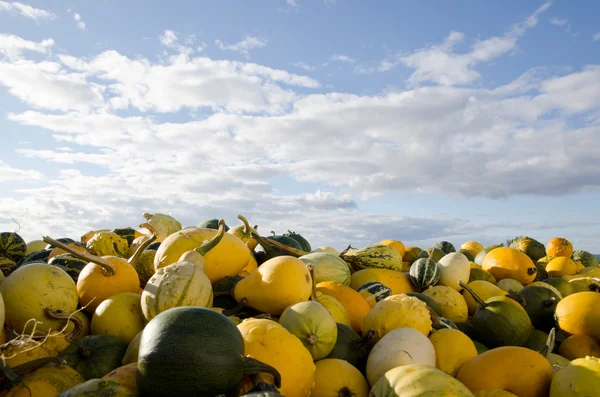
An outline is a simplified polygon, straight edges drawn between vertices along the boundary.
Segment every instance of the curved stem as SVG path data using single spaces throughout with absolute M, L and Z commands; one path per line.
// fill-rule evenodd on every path
M 305 251 L 296 249 L 294 248 L 278 242 L 274 240 L 261 237 L 257 232 L 251 231 L 251 236 L 256 239 L 259 244 L 266 250 L 265 245 L 270 245 L 275 247 L 287 253 L 292 256 L 298 257 L 303 256 L 309 253 Z
M 550 331 L 546 343 L 545 347 L 538 353 L 542 354 L 545 357 L 554 350 L 555 344 L 555 337 L 556 329 L 553 327 Z
M 246 298 L 243 298 L 236 306 L 230 309 L 224 309 L 221 313 L 226 316 L 234 315 L 237 314 L 243 310 L 246 306 L 246 302 L 247 302 Z
M 375 336 L 376 332 L 375 330 L 371 329 L 369 329 L 365 335 L 351 343 L 357 348 L 359 348 L 365 345 Z
M 438 315 L 433 309 L 428 306 L 427 306 L 431 319 L 433 328 L 437 330 L 438 329 L 440 328 L 441 324 L 440 319 Z
M 349 250 L 353 249 L 350 243 L 342 252 L 340 252 L 339 256 L 343 259 L 345 258 L 341 256 L 345 256 Z
M 83 328 L 83 322 L 74 313 L 68 314 L 63 312 L 59 310 L 55 311 L 55 310 L 49 308 L 45 308 L 45 312 L 46 316 L 56 320 L 64 320 L 73 322 L 74 326 L 73 330 L 65 335 L 65 339 L 70 343 L 78 339 L 81 335 Z
M 314 267 L 312 264 L 308 264 L 307 266 L 309 270 L 311 278 L 311 288 L 312 286 L 311 293 L 311 299 L 316 302 L 319 303 L 318 296 L 317 298 L 316 284 L 314 274 Z
M 244 216 L 240 215 L 238 215 L 237 218 L 242 221 L 244 225 L 243 234 L 245 235 L 249 235 L 251 227 L 250 226 L 247 220 Z
M 200 247 L 196 248 L 195 251 L 199 253 L 203 256 L 209 251 L 215 247 L 221 240 L 223 236 L 225 231 L 224 227 L 225 223 L 222 218 L 218 223 L 218 230 L 216 235 L 212 239 L 205 243 Z
M 274 383 L 277 388 L 281 387 L 281 376 L 277 369 L 251 357 L 245 357 L 244 375 L 250 375 L 262 373 L 266 373 L 272 375 L 274 378 Z
M 157 237 L 155 229 L 151 225 L 147 224 L 142 224 L 147 228 L 152 232 L 152 235 L 141 244 L 136 250 L 132 256 L 128 259 L 128 263 L 134 268 L 141 255 L 151 243 L 155 241 Z
M 63 365 L 67 363 L 64 359 L 57 357 L 45 357 L 30 361 L 12 368 L 5 364 L 4 360 L 0 360 L 0 371 L 5 379 L 9 380 L 9 388 L 14 386 L 20 383 L 24 374 L 34 371 L 48 364 Z M 2 380 L 2 376 L 0 376 L 0 380 Z
M 114 267 L 109 261 L 102 257 L 96 256 L 88 252 L 84 252 L 76 250 L 69 246 L 51 238 L 52 237 L 47 236 L 43 236 L 43 241 L 49 244 L 51 244 L 64 250 L 79 258 L 95 264 L 101 266 L 103 269 L 103 274 L 108 277 L 113 276 L 116 274 Z
M 487 305 L 476 293 L 461 280 L 457 281 L 462 288 L 463 288 L 470 294 L 481 309 L 486 309 Z

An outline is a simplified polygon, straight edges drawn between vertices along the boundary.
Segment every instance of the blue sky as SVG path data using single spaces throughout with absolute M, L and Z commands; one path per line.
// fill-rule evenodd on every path
M 167 212 L 188 226 L 207 218 L 222 218 L 235 225 L 238 212 L 247 216 L 262 232 L 297 230 L 315 245 L 362 246 L 390 237 L 423 248 L 443 239 L 457 244 L 473 239 L 488 245 L 525 233 L 545 243 L 554 236 L 568 237 L 577 248 L 600 253 L 600 225 L 600 160 L 594 154 L 600 142 L 600 35 L 598 2 L 483 2 L 367 2 L 338 0 L 204 1 L 133 1 L 69 2 L 48 0 L 22 2 L 0 1 L 0 230 L 13 230 L 17 219 L 26 238 L 79 236 L 89 229 L 141 224 L 143 212 Z

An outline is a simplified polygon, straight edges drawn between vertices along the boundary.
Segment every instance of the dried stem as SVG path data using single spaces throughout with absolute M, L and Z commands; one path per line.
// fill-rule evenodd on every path
M 79 258 L 98 265 L 103 268 L 103 274 L 108 277 L 113 276 L 116 274 L 114 267 L 110 262 L 102 257 L 96 256 L 88 252 L 84 252 L 76 250 L 71 247 L 56 240 L 55 240 L 48 236 L 44 236 L 43 239 L 44 242 L 51 244 L 64 250 Z

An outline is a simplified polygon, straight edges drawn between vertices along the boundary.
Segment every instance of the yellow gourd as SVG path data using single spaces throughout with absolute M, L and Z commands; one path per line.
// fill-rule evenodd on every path
M 69 366 L 66 365 L 62 366 L 48 366 L 40 368 L 24 376 L 21 382 L 15 387 L 9 391 L 2 397 L 53 397 L 85 381 L 81 375 Z
M 310 395 L 312 397 L 367 397 L 369 393 L 369 387 L 364 377 L 359 370 L 346 361 L 338 359 L 324 359 L 316 362 L 315 383 Z
M 441 329 L 432 334 L 429 338 L 433 345 L 435 350 L 436 360 L 436 367 L 448 374 L 455 377 L 461 366 L 478 355 L 477 349 L 471 339 L 462 332 L 456 329 Z
M 436 285 L 425 290 L 421 293 L 432 298 L 437 303 L 441 312 L 441 316 L 455 323 L 458 322 L 466 322 L 468 315 L 468 307 L 466 302 L 462 295 L 454 289 L 448 286 Z
M 228 230 L 228 234 L 229 233 L 236 236 L 242 240 L 246 244 L 250 250 L 254 250 L 258 244 L 256 240 L 252 236 L 252 232 L 257 232 L 257 225 L 253 228 L 251 227 L 245 217 L 238 215 L 237 219 L 239 219 L 243 222 L 242 225 L 233 226 Z
M 469 287 L 484 301 L 494 296 L 506 296 L 508 293 L 495 285 L 489 282 L 481 280 L 471 281 L 467 286 Z M 468 310 L 468 315 L 473 315 L 479 306 L 475 301 L 470 293 L 463 289 L 462 295 L 467 304 Z
M 547 264 L 545 269 L 550 277 L 559 277 L 569 275 L 575 275 L 578 271 L 576 263 L 570 258 L 561 256 L 553 259 Z
M 277 369 L 281 376 L 281 384 L 280 393 L 288 397 L 308 397 L 314 384 L 315 366 L 311 355 L 298 339 L 275 321 L 264 319 L 251 319 L 243 320 L 238 326 L 243 338 L 246 356 L 256 359 Z M 262 375 L 268 382 L 272 384 L 272 375 Z
M 482 264 L 482 268 L 490 272 L 497 281 L 508 278 L 516 280 L 525 285 L 534 281 L 537 273 L 537 269 L 533 261 L 524 253 L 516 249 L 507 247 L 499 247 L 487 253 L 484 258 Z
M 514 394 L 500 389 L 493 389 L 491 390 L 481 390 L 475 393 L 475 397 L 519 397 Z
M 156 233 L 156 241 L 160 242 L 164 241 L 167 237 L 176 232 L 180 231 L 182 227 L 181 223 L 169 215 L 157 213 L 153 214 L 145 213 L 141 215 L 146 219 L 147 223 L 140 225 L 141 227 L 145 227 L 152 231 Z
M 474 257 L 476 257 L 478 253 L 484 249 L 484 248 L 479 242 L 473 241 L 467 241 L 460 246 L 460 249 L 468 252 Z
M 116 382 L 122 386 L 134 392 L 138 392 L 136 377 L 137 373 L 137 363 L 132 363 L 119 367 L 107 374 L 100 379 L 111 380 Z
M 559 346 L 559 354 L 571 361 L 580 358 L 584 358 L 587 356 L 600 357 L 600 344 L 593 338 L 587 335 L 580 334 L 578 335 L 572 335 L 566 338 Z
M 350 316 L 348 312 L 342 304 L 336 299 L 332 296 L 323 294 L 322 292 L 317 291 L 316 295 L 318 302 L 322 304 L 330 313 L 334 319 L 336 323 L 340 323 L 349 327 L 351 327 L 351 320 Z
M 239 302 L 245 301 L 246 305 L 257 310 L 274 315 L 279 315 L 289 306 L 309 299 L 312 289 L 312 279 L 308 269 L 301 260 L 291 256 L 278 256 L 266 261 L 252 273 L 237 283 L 234 288 L 234 298 Z
M 342 304 L 349 314 L 351 321 L 351 326 L 353 330 L 359 333 L 361 332 L 361 326 L 365 317 L 370 312 L 371 308 L 365 298 L 359 293 L 351 288 L 338 283 L 328 281 L 317 284 L 316 289 L 319 292 L 333 297 Z
M 405 249 L 406 250 L 404 245 L 401 241 L 395 240 L 386 239 L 379 242 L 374 245 L 385 245 L 393 248 L 402 256 L 400 257 L 404 257 L 405 253 Z
M 600 293 L 594 292 L 578 292 L 565 297 L 557 304 L 554 316 L 557 324 L 562 331 L 570 335 L 584 334 L 594 338 L 600 341 L 600 310 L 597 309 L 600 307 Z
M 360 287 L 369 282 L 379 282 L 387 287 L 391 289 L 393 295 L 398 294 L 404 294 L 410 292 L 415 292 L 416 290 L 410 279 L 409 274 L 405 272 L 399 272 L 387 269 L 370 269 L 364 269 L 352 274 L 351 277 L 350 287 L 357 291 Z
M 134 337 L 144 328 L 145 320 L 141 308 L 140 296 L 136 293 L 120 293 L 112 296 L 101 303 L 94 312 L 91 323 L 91 333 L 95 335 L 108 335 L 117 337 L 129 344 Z
M 551 385 L 549 397 L 597 397 L 600 393 L 600 359 L 592 357 L 588 357 L 574 360 L 567 366 L 561 369 L 555 374 Z

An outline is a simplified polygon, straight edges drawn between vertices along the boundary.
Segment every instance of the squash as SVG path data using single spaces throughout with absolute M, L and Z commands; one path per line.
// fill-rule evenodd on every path
M 357 332 L 361 332 L 361 326 L 365 317 L 371 309 L 370 305 L 361 294 L 349 287 L 333 282 L 322 282 L 316 285 L 316 290 L 326 295 L 332 296 L 341 303 L 348 312 L 350 316 L 352 328 Z
M 439 307 L 441 316 L 455 323 L 460 322 L 465 322 L 468 317 L 468 307 L 466 301 L 460 293 L 449 286 L 437 285 L 423 291 L 422 294 L 427 296 L 433 299 Z
M 317 291 L 316 293 L 317 301 L 323 305 L 329 312 L 332 316 L 335 322 L 343 324 L 351 328 L 351 320 L 350 316 L 348 312 L 345 308 L 338 300 L 331 296 L 322 293 Z
M 111 380 L 116 382 L 120 385 L 136 393 L 137 395 L 138 391 L 136 378 L 137 374 L 137 363 L 132 363 L 119 367 L 102 377 L 101 379 L 107 380 Z
M 19 268 L 9 275 L 0 285 L 0 293 L 3 297 L 5 321 L 7 325 L 20 334 L 34 332 L 34 320 L 39 322 L 35 328 L 34 336 L 42 336 L 51 331 L 62 330 L 65 325 L 65 317 L 60 315 L 70 314 L 76 310 L 78 302 L 76 285 L 70 276 L 60 268 L 44 263 L 33 263 Z M 57 318 L 53 313 L 59 315 Z
M 580 334 L 578 335 L 572 335 L 566 338 L 560 345 L 558 353 L 569 360 L 573 360 L 587 357 L 585 356 L 600 357 L 600 344 L 593 338 L 587 335 Z
M 488 350 L 462 365 L 456 377 L 461 382 L 465 385 L 474 393 L 481 390 L 498 389 L 506 390 L 519 396 L 538 397 L 547 397 L 553 375 L 552 366 L 543 355 L 527 348 L 514 346 L 506 346 Z
M 500 247 L 493 250 L 486 255 L 481 265 L 483 269 L 489 271 L 497 281 L 508 278 L 516 280 L 525 285 L 534 281 L 537 273 L 537 269 L 533 261 L 524 253 L 514 248 Z
M 242 271 L 242 269 L 256 261 L 251 251 L 245 243 L 237 237 L 229 233 L 225 233 L 217 245 L 213 247 L 207 252 L 202 252 L 205 261 L 204 270 L 205 273 L 212 283 L 228 276 L 233 277 Z M 189 227 L 176 232 L 167 237 L 161 244 L 156 253 L 154 263 L 155 270 L 172 264 L 180 260 L 182 254 L 192 250 L 198 250 L 203 244 L 205 240 L 210 240 L 220 232 L 217 230 L 205 228 Z
M 402 272 L 409 271 L 403 264 L 402 257 L 399 252 L 395 249 L 386 245 L 371 245 L 358 250 L 350 255 L 345 254 L 341 254 L 340 257 L 347 262 L 350 267 L 354 271 L 373 268 L 381 269 L 385 269 Z
M 293 231 L 288 230 L 288 232 L 283 234 L 284 237 L 288 237 L 293 239 L 298 242 L 298 243 L 303 251 L 309 252 L 313 249 L 312 248 L 310 244 L 304 237 L 297 233 Z
M 47 366 L 39 368 L 32 372 L 25 374 L 20 382 L 6 393 L 2 397 L 54 397 L 67 390 L 85 381 L 75 370 L 66 365 L 61 366 Z
M 484 249 L 484 247 L 479 243 L 475 241 L 467 241 L 460 246 L 460 249 L 463 250 L 470 252 L 473 257 L 476 257 L 478 253 Z
M 337 324 L 337 339 L 334 347 L 327 357 L 328 359 L 333 358 L 344 360 L 348 362 L 358 369 L 361 373 L 365 372 L 368 356 L 371 349 L 370 341 L 373 337 L 374 331 L 370 331 L 363 337 L 359 336 L 351 327 L 338 323 Z
M 56 397 L 78 397 L 99 396 L 122 397 L 137 397 L 136 393 L 114 381 L 101 379 L 91 379 L 63 392 Z
M 366 299 L 372 309 L 379 301 L 391 296 L 391 289 L 378 282 L 368 282 L 359 288 L 357 291 Z
M 0 232 L 0 257 L 4 257 L 13 262 L 17 262 L 26 255 L 27 247 L 25 240 L 21 236 L 15 232 Z M 9 272 L 4 276 L 7 276 L 11 273 Z
M 314 384 L 315 365 L 309 352 L 298 339 L 279 324 L 271 320 L 263 319 L 247 319 L 237 326 L 242 335 L 245 346 L 245 355 L 254 358 L 272 366 L 279 371 L 281 378 L 281 386 L 278 392 L 287 397 L 308 397 Z
M 525 287 L 518 281 L 513 279 L 507 278 L 499 281 L 498 281 L 496 285 L 500 288 L 507 292 L 512 294 L 517 293 L 523 289 Z
M 385 239 L 375 244 L 376 245 L 385 245 L 394 248 L 399 254 L 403 259 L 406 251 L 406 248 L 404 244 L 400 241 L 398 240 Z
M 452 376 L 456 376 L 461 366 L 466 362 L 472 359 L 478 355 L 477 349 L 471 339 L 462 332 L 456 329 L 440 329 L 428 337 L 435 349 L 436 365 L 437 368 Z
M 475 280 L 477 281 L 472 281 L 467 284 L 480 298 L 484 301 L 494 296 L 506 296 L 508 293 L 495 285 L 489 282 L 481 280 Z M 472 316 L 475 313 L 479 306 L 475 300 L 467 290 L 463 290 L 462 295 L 464 299 L 467 304 L 468 310 L 468 314 Z
M 474 393 L 475 397 L 519 397 L 514 394 L 500 389 L 490 389 L 486 390 L 479 390 L 478 392 Z
M 564 257 L 557 257 L 551 260 L 547 265 L 545 269 L 550 277 L 558 277 L 570 275 L 575 275 L 577 272 L 577 265 L 571 258 L 562 256 Z
M 365 269 L 353 273 L 351 277 L 350 287 L 357 291 L 360 287 L 368 282 L 379 282 L 391 289 L 392 295 L 407 293 L 416 291 L 415 287 L 411 282 L 409 273 L 399 272 L 386 269 Z
M 369 391 L 369 386 L 366 380 L 359 370 L 346 361 L 338 359 L 325 359 L 317 362 L 316 365 L 314 386 L 309 397 L 368 397 Z
M 367 378 L 370 385 L 374 385 L 389 370 L 403 365 L 416 364 L 428 365 L 434 367 L 436 363 L 435 348 L 429 339 L 419 331 L 413 328 L 398 328 L 386 334 L 380 341 L 376 343 L 368 357 L 366 372 Z
M 92 318 L 91 325 L 91 333 L 95 335 L 107 335 L 114 336 L 121 339 L 125 343 L 129 344 L 134 337 L 144 328 L 145 320 L 141 309 L 140 296 L 136 293 L 126 292 L 128 293 L 118 293 L 103 301 L 97 308 Z
M 306 265 L 311 265 L 314 270 L 314 279 L 317 284 L 324 281 L 329 281 L 336 282 L 340 284 L 348 286 L 350 285 L 351 275 L 350 270 L 346 262 L 338 256 L 323 252 L 317 252 L 304 255 L 298 258 Z
M 546 246 L 546 255 L 556 257 L 571 257 L 573 253 L 573 247 L 571 243 L 567 239 L 560 237 L 555 237 L 550 240 Z
M 447 254 L 437 262 L 437 265 L 440 270 L 440 278 L 438 284 L 447 286 L 459 291 L 462 289 L 457 282 L 460 280 L 468 280 L 470 273 L 470 262 L 464 254 L 453 252 Z
M 329 354 L 335 345 L 337 338 L 337 329 L 336 322 L 324 306 L 315 301 L 306 301 L 297 303 L 286 308 L 279 318 L 279 323 L 292 334 L 299 338 L 304 346 L 311 354 L 314 361 L 324 358 Z
M 498 248 L 503 247 L 503 245 L 494 245 L 486 247 L 477 254 L 473 262 L 481 266 L 483 262 L 484 257 L 491 251 Z
M 440 370 L 432 366 L 416 364 L 412 364 L 394 368 L 387 372 L 380 379 L 372 388 L 370 393 L 370 397 L 474 397 L 470 390 L 460 382 L 454 378 Z
M 572 285 L 574 293 L 581 292 L 588 292 L 586 291 L 599 292 L 600 290 L 600 278 L 586 277 L 582 277 L 569 280 L 569 284 Z
M 280 385 L 280 377 L 276 370 L 249 357 L 244 359 L 244 341 L 238 328 L 225 316 L 210 309 L 197 307 L 177 307 L 167 310 L 154 317 L 146 326 L 142 334 L 139 347 L 137 384 L 140 395 L 165 396 L 185 396 L 212 397 L 219 394 L 228 394 L 235 390 L 245 374 L 252 375 L 267 373 L 274 375 L 276 384 Z
M 518 250 L 526 254 L 534 263 L 546 255 L 545 248 L 543 244 L 536 240 L 530 237 L 518 237 L 510 241 L 509 248 L 513 248 Z
M 507 295 L 511 298 L 514 299 L 524 307 L 531 321 L 533 327 L 548 331 L 554 326 L 554 312 L 557 305 L 561 299 L 561 295 L 549 288 L 541 286 L 535 286 L 529 285 L 516 294 Z
M 586 268 L 591 268 L 600 266 L 600 264 L 594 255 L 589 252 L 582 250 L 577 250 L 572 253 L 572 258 L 576 263 L 580 263 Z
M 369 330 L 374 330 L 375 334 L 372 342 L 376 342 L 383 338 L 386 334 L 395 329 L 408 327 L 416 330 L 426 336 L 430 333 L 432 329 L 430 312 L 425 303 L 417 298 L 403 294 L 399 295 L 393 295 L 379 302 L 371 309 L 363 320 L 361 329 L 364 336 Z
M 554 318 L 559 328 L 566 333 L 572 335 L 584 334 L 600 340 L 600 310 L 597 309 L 600 307 L 600 293 L 594 292 L 579 292 L 568 296 L 562 299 L 556 307 Z
M 171 216 L 166 214 L 157 213 L 153 214 L 147 213 L 143 213 L 142 216 L 146 219 L 146 223 L 139 225 L 145 228 L 156 234 L 156 242 L 162 242 L 170 236 L 175 233 L 182 230 L 182 226 L 181 223 Z
M 120 339 L 116 337 L 105 335 L 88 335 L 74 342 L 61 352 L 59 357 L 64 359 L 68 365 L 77 371 L 83 378 L 87 380 L 95 378 L 100 378 L 121 365 L 121 361 L 127 349 L 127 344 Z
M 129 344 L 121 362 L 122 365 L 125 365 L 137 362 L 138 355 L 139 351 L 139 346 L 143 330 L 142 330 L 133 338 Z
M 409 273 L 410 279 L 414 286 L 423 289 L 436 284 L 439 282 L 441 275 L 441 270 L 436 262 L 428 258 L 421 258 L 414 261 L 410 268 Z
M 600 388 L 600 359 L 592 357 L 587 357 L 574 360 L 566 367 L 561 369 L 555 374 L 551 384 L 549 397 L 596 397 Z
M 252 273 L 238 282 L 234 288 L 233 295 L 236 301 L 257 310 L 274 315 L 279 315 L 289 306 L 299 302 L 307 301 L 311 295 L 312 287 L 312 280 L 309 270 L 300 259 L 290 256 L 279 256 L 266 261 Z
M 241 215 L 238 215 L 237 218 L 242 221 L 242 225 L 232 226 L 227 232 L 240 238 L 247 246 L 250 250 L 254 250 L 257 245 L 257 241 L 252 237 L 252 233 L 257 231 L 258 225 L 252 228 L 249 224 L 246 218 Z
M 129 244 L 126 240 L 115 233 L 111 231 L 99 231 L 86 243 L 85 249 L 94 255 L 101 257 L 105 256 L 128 257 Z M 54 256 L 51 252 L 50 257 Z

